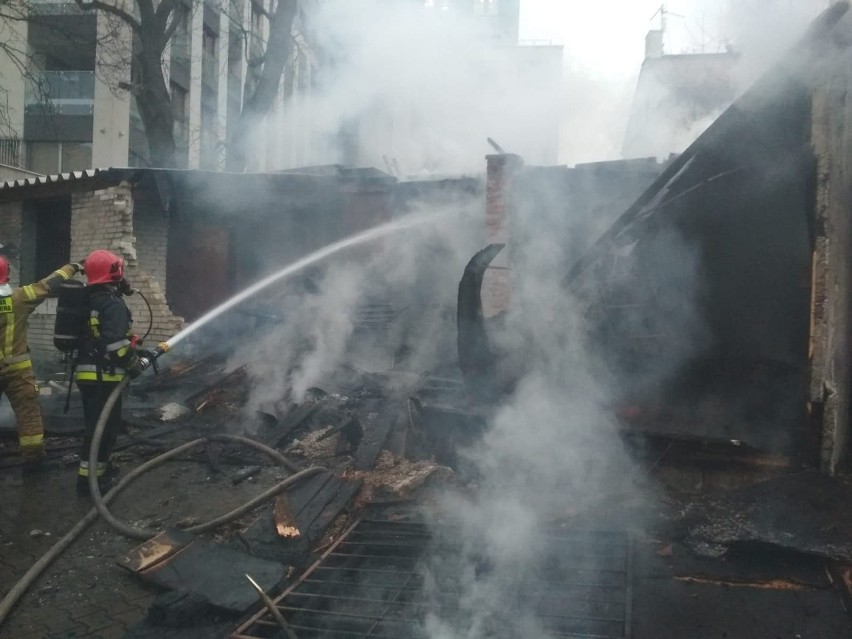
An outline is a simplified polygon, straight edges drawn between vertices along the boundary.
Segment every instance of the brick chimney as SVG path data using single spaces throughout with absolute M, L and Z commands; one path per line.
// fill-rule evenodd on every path
M 503 243 L 507 246 L 495 259 L 486 271 L 483 282 L 482 294 L 483 312 L 486 318 L 499 314 L 508 308 L 511 296 L 510 261 L 510 225 L 513 206 L 512 201 L 512 185 L 514 178 L 520 171 L 523 166 L 523 160 L 519 155 L 505 154 L 487 155 L 485 240 L 486 244 Z

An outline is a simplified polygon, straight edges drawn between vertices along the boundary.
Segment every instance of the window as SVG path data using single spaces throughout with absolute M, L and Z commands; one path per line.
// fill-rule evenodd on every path
M 186 89 L 174 82 L 170 82 L 170 90 L 173 114 L 176 120 L 183 122 L 187 119 L 187 97 L 188 93 Z
M 74 171 L 79 171 L 92 168 L 92 144 L 88 142 L 30 142 L 28 146 L 27 161 L 27 168 L 32 171 L 47 175 Z
M 207 87 L 216 90 L 218 83 L 218 47 L 219 39 L 215 32 L 205 26 L 202 35 L 202 81 Z
M 170 82 L 170 87 L 172 106 L 174 117 L 173 133 L 177 150 L 182 151 L 188 149 L 188 93 L 186 89 L 174 82 Z
M 92 143 L 69 143 L 65 142 L 60 144 L 61 158 L 61 172 L 78 171 L 92 168 Z
M 171 40 L 171 57 L 180 60 L 189 60 L 190 39 L 188 29 L 188 11 L 184 8 L 177 8 L 174 18 L 178 25 Z
M 202 37 L 202 46 L 204 55 L 212 58 L 216 58 L 218 45 L 217 46 L 218 39 L 217 35 L 212 30 L 207 27 L 204 27 Z
M 32 171 L 47 175 L 55 174 L 60 172 L 60 143 L 46 142 L 31 142 L 28 144 L 27 163 L 27 168 Z

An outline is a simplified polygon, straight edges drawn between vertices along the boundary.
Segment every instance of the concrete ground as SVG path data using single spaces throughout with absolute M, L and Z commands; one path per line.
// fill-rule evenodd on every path
M 635 639 L 708 639 L 725 636 L 729 639 L 798 639 L 852 636 L 852 622 L 838 590 L 829 584 L 821 559 L 798 554 L 791 557 L 767 555 L 765 549 L 715 560 L 697 558 L 675 540 L 678 534 L 665 523 L 667 512 L 680 509 L 661 497 L 652 509 L 642 506 L 652 530 L 636 531 L 632 593 L 632 626 Z M 139 543 L 117 534 L 99 520 L 44 575 L 18 605 L 0 632 L 0 638 L 18 639 L 121 638 L 144 618 L 149 607 L 161 592 L 118 566 L 116 561 Z M 69 457 L 37 475 L 23 475 L 19 468 L 0 469 L 0 591 L 4 594 L 27 569 L 90 508 L 90 500 L 75 495 L 75 465 Z M 230 465 L 217 475 L 205 462 L 181 461 L 168 463 L 131 486 L 114 504 L 113 512 L 124 519 L 154 528 L 173 524 L 189 516 L 206 519 L 225 512 L 275 482 L 279 474 L 267 467 L 255 478 L 233 486 L 230 475 L 238 469 Z M 613 508 L 621 518 L 600 513 L 596 526 L 618 528 L 617 520 L 637 520 L 632 508 Z M 125 470 L 142 460 L 137 451 L 123 453 Z M 137 635 L 186 637 L 184 628 L 171 635 Z
M 73 637 L 112 639 L 123 637 L 127 629 L 145 617 L 148 607 L 161 592 L 115 564 L 118 558 L 140 543 L 121 536 L 99 520 L 50 567 L 20 602 L 0 631 L 2 639 L 65 639 Z M 36 475 L 24 475 L 19 468 L 0 469 L 0 592 L 5 594 L 37 559 L 91 509 L 91 499 L 78 497 L 75 490 L 76 463 L 54 463 L 45 471 Z M 276 482 L 274 469 L 264 469 L 254 481 L 248 480 L 233 486 L 229 476 L 214 475 L 206 464 L 185 461 L 170 462 L 137 480 L 114 502 L 113 511 L 119 517 L 149 526 L 161 527 L 191 516 L 206 520 L 227 511 Z M 125 470 L 139 462 L 138 458 L 119 462 Z

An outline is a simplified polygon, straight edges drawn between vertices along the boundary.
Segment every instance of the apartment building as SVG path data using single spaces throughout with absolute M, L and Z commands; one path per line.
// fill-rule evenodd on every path
M 518 44 L 519 30 L 520 0 L 423 0 L 425 6 L 440 10 L 451 11 L 468 16 L 475 16 L 482 35 L 499 44 L 514 45 Z
M 7 108 L 0 94 L 0 111 L 8 112 L 9 130 L 0 130 L 0 163 L 47 175 L 91 168 L 152 166 L 144 128 L 130 88 L 142 86 L 130 60 L 135 43 L 132 29 L 102 12 L 82 12 L 75 3 L 64 0 L 14 0 L 27 6 L 29 20 L 11 22 L 0 19 L 0 36 L 16 43 L 17 49 L 26 52 L 27 74 L 0 51 L 0 86 L 6 90 Z M 298 17 L 293 32 L 297 44 L 280 84 L 276 105 L 248 134 L 252 151 L 246 170 L 267 171 L 314 165 L 376 166 L 396 174 L 426 174 L 462 170 L 450 162 L 454 152 L 446 140 L 458 140 L 458 144 L 484 144 L 486 132 L 469 140 L 458 118 L 454 130 L 420 94 L 390 96 L 370 85 L 373 79 L 362 69 L 356 79 L 347 74 L 345 51 L 315 51 L 303 37 Z M 232 136 L 247 89 L 250 96 L 257 67 L 247 61 L 263 53 L 268 35 L 269 0 L 182 0 L 187 10 L 164 52 L 162 65 L 172 104 L 177 168 L 216 170 L 225 168 L 226 143 Z M 557 159 L 560 115 L 553 88 L 560 83 L 562 47 L 518 45 L 519 0 L 415 0 L 431 11 L 446 12 L 446 20 L 462 20 L 473 42 L 490 48 L 488 67 L 465 66 L 477 77 L 488 77 L 489 96 L 533 96 L 512 110 L 514 120 L 502 126 L 503 108 L 492 108 L 486 135 L 493 135 L 536 163 L 554 163 Z M 374 96 L 369 104 L 352 104 L 350 90 Z M 516 122 L 536 122 L 533 132 Z M 387 168 L 398 159 L 401 171 Z M 518 132 L 514 140 L 504 129 Z M 481 93 L 470 97 L 488 101 Z
M 17 61 L 0 52 L 0 84 L 5 90 L 6 131 L 0 132 L 0 163 L 48 174 L 111 166 L 150 166 L 145 130 L 131 91 L 136 72 L 129 60 L 135 45 L 132 29 L 101 11 L 81 11 L 74 2 L 51 0 L 27 0 L 24 7 L 28 20 L 0 20 L 0 32 L 18 53 Z M 223 168 L 225 143 L 241 109 L 246 76 L 252 72 L 246 58 L 262 49 L 268 33 L 268 0 L 184 0 L 186 10 L 164 53 L 162 63 L 173 106 L 177 168 L 217 170 Z M 303 56 L 287 73 L 292 76 L 281 83 L 280 98 L 282 104 L 295 91 L 305 90 L 310 84 L 311 67 L 310 56 Z M 26 63 L 27 73 L 20 71 L 20 60 Z M 276 148 L 275 140 L 266 140 L 271 150 Z

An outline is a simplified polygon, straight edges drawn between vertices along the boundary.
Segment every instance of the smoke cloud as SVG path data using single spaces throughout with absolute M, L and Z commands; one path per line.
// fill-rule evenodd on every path
M 614 159 L 621 146 L 632 82 L 599 77 L 587 68 L 570 67 L 564 75 L 543 64 L 541 74 L 516 72 L 507 50 L 479 44 L 475 26 L 417 6 L 370 1 L 325 3 L 311 21 L 311 34 L 331 63 L 318 80 L 318 91 L 279 116 L 277 134 L 284 139 L 304 122 L 311 132 L 311 143 L 294 163 L 353 162 L 383 167 L 386 158 L 396 161 L 403 175 L 482 172 L 485 137 L 490 136 L 531 163 L 554 164 L 558 159 Z M 642 497 L 642 477 L 626 452 L 610 407 L 621 390 L 591 347 L 584 306 L 563 290 L 566 239 L 549 216 L 525 218 L 524 244 L 511 246 L 517 269 L 513 283 L 513 306 L 494 340 L 515 354 L 514 369 L 520 376 L 514 392 L 490 408 L 489 426 L 480 443 L 463 452 L 477 484 L 476 493 L 448 492 L 428 518 L 453 525 L 460 553 L 451 557 L 435 557 L 428 568 L 439 574 L 445 561 L 463 567 L 459 618 L 429 617 L 425 627 L 432 639 L 491 637 L 487 620 L 502 611 L 512 590 L 504 585 L 535 566 L 545 549 L 527 543 L 533 534 L 557 523 L 572 525 L 577 515 L 599 516 L 604 496 L 623 504 Z M 455 327 L 442 314 L 412 313 L 418 301 L 429 300 L 434 308 L 454 308 L 457 283 L 466 261 L 481 245 L 481 207 L 471 206 L 425 231 L 407 233 L 328 265 L 314 275 L 315 291 L 282 291 L 276 302 L 282 326 L 238 354 L 234 361 L 251 361 L 260 383 L 252 399 L 254 403 L 280 398 L 286 389 L 295 400 L 345 361 L 356 338 L 358 308 L 367 301 L 392 299 L 396 309 L 408 308 L 416 334 L 404 331 L 384 345 L 384 357 L 409 341 L 416 355 L 409 364 L 418 373 L 453 366 Z M 823 2 L 731 3 L 723 13 L 715 6 L 718 28 L 740 53 L 735 92 L 739 92 L 804 31 L 807 23 L 825 3 Z M 652 376 L 661 377 L 703 345 L 703 326 L 694 313 L 697 271 L 694 250 L 676 237 L 666 237 L 657 253 L 672 274 L 661 309 L 676 311 L 671 356 Z M 687 124 L 660 154 L 682 150 L 713 120 L 715 112 Z M 504 635 L 546 637 L 533 616 L 523 615 L 504 620 Z M 476 573 L 483 558 L 490 567 L 489 577 Z M 691 4 L 709 12 L 712 2 Z
M 273 118 L 271 125 L 286 151 L 299 147 L 303 151 L 278 160 L 284 165 L 343 163 L 380 167 L 396 166 L 402 175 L 480 173 L 483 155 L 491 150 L 485 143 L 489 135 L 510 151 L 521 153 L 532 162 L 552 164 L 558 160 L 559 116 L 561 84 L 561 49 L 507 46 L 492 35 L 482 33 L 486 18 L 429 8 L 417 3 L 331 0 L 320 4 L 310 18 L 307 35 L 322 61 L 313 80 L 315 86 L 301 99 Z M 269 121 L 263 133 L 269 135 Z
M 300 41 L 310 46 L 299 53 L 302 71 L 295 82 L 298 95 L 256 127 L 257 149 L 273 138 L 275 145 L 255 158 L 256 168 L 275 169 L 334 163 L 376 167 L 407 176 L 480 172 L 486 136 L 496 140 L 508 151 L 519 153 L 531 164 L 575 163 L 619 158 L 634 99 L 646 31 L 660 27 L 659 2 L 650 0 L 585 5 L 528 0 L 521 3 L 522 41 L 527 37 L 552 46 L 513 46 L 512 40 L 489 33 L 485 17 L 414 2 L 332 0 L 308 5 Z M 828 6 L 827 0 L 783 0 L 717 3 L 709 0 L 682 0 L 666 3 L 666 54 L 736 52 L 739 58 L 730 71 L 733 96 L 741 92 L 801 35 L 809 21 Z M 709 113 L 701 112 L 676 127 L 676 134 L 663 131 L 659 148 L 651 152 L 661 158 L 684 149 L 731 100 Z M 671 113 L 659 108 L 649 126 L 681 121 L 690 105 L 673 105 Z
M 302 401 L 308 388 L 320 384 L 345 363 L 366 370 L 385 370 L 395 367 L 422 373 L 455 367 L 454 315 L 445 311 L 454 306 L 457 278 L 470 254 L 477 248 L 481 203 L 462 200 L 440 207 L 415 206 L 410 215 L 430 216 L 434 221 L 363 245 L 316 268 L 309 275 L 309 287 L 302 282 L 268 292 L 257 311 L 274 318 L 275 327 L 257 335 L 231 357 L 232 367 L 249 362 L 249 371 L 255 381 L 249 408 L 287 396 L 294 402 Z M 373 307 L 386 313 L 389 320 L 386 331 L 359 330 L 359 316 Z

